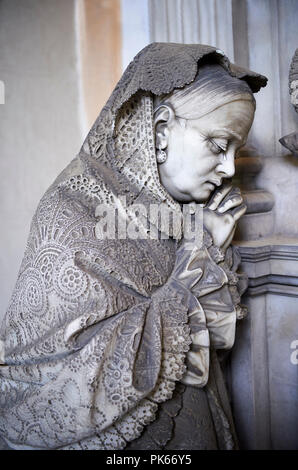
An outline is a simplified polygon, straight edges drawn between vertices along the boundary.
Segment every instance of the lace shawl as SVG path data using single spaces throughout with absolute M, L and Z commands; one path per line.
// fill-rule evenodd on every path
M 148 423 L 154 420 L 158 404 L 171 398 L 176 383 L 183 377 L 185 370 L 185 357 L 191 343 L 188 314 L 191 297 L 196 295 L 207 317 L 201 328 L 211 339 L 216 347 L 232 347 L 236 317 L 241 316 L 240 295 L 243 289 L 235 272 L 239 263 L 238 255 L 229 248 L 225 260 L 206 233 L 202 257 L 202 276 L 193 294 L 171 281 L 177 243 L 173 238 L 162 240 L 98 239 L 95 228 L 97 223 L 96 208 L 100 203 L 116 207 L 120 196 L 126 196 L 128 210 L 132 203 L 163 203 L 179 214 L 181 209 L 160 184 L 156 164 L 152 112 L 153 94 L 167 93 L 192 81 L 197 73 L 199 60 L 211 54 L 232 74 L 249 81 L 255 92 L 266 83 L 265 77 L 233 68 L 226 57 L 210 46 L 166 44 L 152 44 L 139 53 L 127 69 L 88 135 L 79 154 L 57 179 L 42 198 L 32 221 L 27 246 L 11 301 L 0 331 L 0 407 L 0 434 L 13 449 L 123 449 L 129 441 L 137 438 Z M 223 328 L 216 328 L 216 318 L 223 312 L 230 313 L 228 323 L 223 322 Z M 229 344 L 224 343 L 228 327 Z

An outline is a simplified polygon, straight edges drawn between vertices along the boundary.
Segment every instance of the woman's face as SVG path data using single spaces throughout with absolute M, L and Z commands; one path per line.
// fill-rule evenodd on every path
M 234 159 L 239 148 L 245 144 L 254 116 L 254 104 L 247 100 L 238 100 L 221 106 L 212 112 L 198 119 L 190 120 L 183 120 L 173 119 L 167 126 L 167 157 L 166 162 L 158 165 L 161 183 L 173 198 L 181 202 L 206 202 L 216 186 L 220 186 L 224 178 L 231 178 L 235 172 Z

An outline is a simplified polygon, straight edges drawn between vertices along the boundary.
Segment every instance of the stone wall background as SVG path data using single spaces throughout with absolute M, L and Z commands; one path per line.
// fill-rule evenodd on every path
M 78 151 L 83 137 L 79 98 L 78 63 L 74 14 L 74 2 L 70 0 L 24 0 L 0 0 L 0 78 L 5 84 L 5 104 L 0 104 L 0 218 L 1 222 L 0 237 L 0 317 L 4 314 L 14 286 L 28 236 L 31 219 L 39 200 L 47 188 Z

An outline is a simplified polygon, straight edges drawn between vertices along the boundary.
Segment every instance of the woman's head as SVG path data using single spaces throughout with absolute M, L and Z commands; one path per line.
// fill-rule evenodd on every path
M 155 136 L 157 155 L 163 150 L 167 156 L 164 163 L 158 165 L 161 182 L 170 194 L 177 200 L 183 202 L 195 201 L 204 202 L 208 199 L 215 186 L 221 185 L 223 179 L 232 177 L 235 171 L 234 160 L 236 152 L 245 142 L 253 120 L 255 108 L 255 100 L 248 84 L 244 81 L 231 76 L 227 71 L 217 64 L 210 64 L 201 66 L 195 81 L 183 88 L 174 90 L 170 95 L 160 98 L 156 98 L 154 119 L 155 125 Z

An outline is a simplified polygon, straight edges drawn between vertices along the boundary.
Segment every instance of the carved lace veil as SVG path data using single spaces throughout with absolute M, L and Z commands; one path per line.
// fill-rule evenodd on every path
M 209 46 L 154 43 L 142 50 L 128 67 L 89 133 L 79 154 L 54 182 L 42 199 L 33 218 L 26 250 L 12 299 L 0 330 L 1 352 L 0 378 L 1 394 L 0 435 L 14 448 L 120 449 L 139 436 L 144 426 L 154 419 L 158 403 L 164 402 L 171 397 L 176 381 L 180 380 L 185 370 L 184 361 L 190 342 L 185 294 L 166 286 L 175 260 L 175 244 L 170 240 L 155 244 L 148 241 L 98 241 L 94 235 L 95 209 L 100 202 L 113 205 L 119 195 L 125 195 L 128 203 L 164 203 L 180 214 L 180 207 L 160 185 L 156 164 L 152 112 L 153 95 L 166 94 L 191 82 L 199 70 L 199 61 L 211 55 L 231 74 L 248 82 L 254 92 L 267 83 L 264 76 L 233 67 L 222 53 Z M 206 293 L 222 287 L 226 279 L 223 270 L 214 268 L 213 282 L 201 282 L 200 290 Z M 205 264 L 215 264 L 209 257 Z

